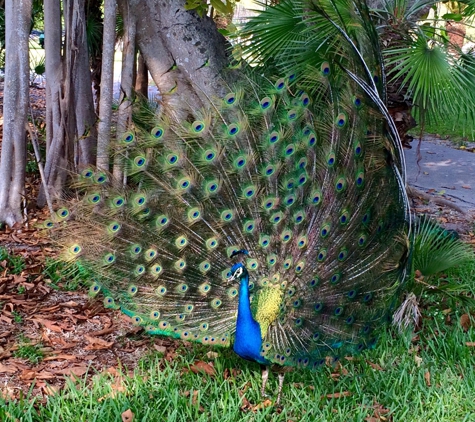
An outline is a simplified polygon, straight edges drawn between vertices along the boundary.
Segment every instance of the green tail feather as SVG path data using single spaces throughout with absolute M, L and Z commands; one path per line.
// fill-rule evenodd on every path
M 131 188 L 116 190 L 108 176 L 89 169 L 82 172 L 79 179 L 86 192 L 83 201 L 58 211 L 59 224 L 52 233 L 64 248 L 63 257 L 67 260 L 79 259 L 92 269 L 96 278 L 90 294 L 104 293 L 106 306 L 121 309 L 152 334 L 162 334 L 214 345 L 228 346 L 232 343 L 238 303 L 238 285 L 227 282 L 233 252 L 244 249 L 250 252 L 245 263 L 250 274 L 254 315 L 263 315 L 264 337 L 263 355 L 271 362 L 312 367 L 320 365 L 323 356 L 356 352 L 372 345 L 375 339 L 375 329 L 385 321 L 404 276 L 408 244 L 408 210 L 397 140 L 387 133 L 386 118 L 376 104 L 349 78 L 332 78 L 328 64 L 323 64 L 319 100 L 313 102 L 306 93 L 291 89 L 286 78 L 273 81 L 249 79 L 220 99 L 212 99 L 207 110 L 197 111 L 194 121 L 177 121 L 171 112 L 160 117 L 147 134 L 131 133 L 119 142 Z M 273 310 L 265 313 L 272 301 Z

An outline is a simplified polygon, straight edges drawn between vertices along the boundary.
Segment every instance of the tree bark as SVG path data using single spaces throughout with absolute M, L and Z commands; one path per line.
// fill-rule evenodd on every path
M 199 107 L 207 97 L 223 94 L 226 90 L 222 79 L 232 79 L 232 73 L 222 73 L 228 63 L 228 58 L 226 54 L 226 40 L 218 31 L 214 22 L 208 17 L 200 18 L 195 11 L 188 11 L 184 9 L 185 0 L 169 0 L 165 1 L 147 0 L 118 0 L 121 10 L 131 10 L 139 23 L 137 27 L 137 45 L 144 58 L 150 74 L 162 96 L 163 106 L 170 106 L 182 111 L 187 103 L 192 108 Z M 166 95 L 173 91 L 173 96 Z
M 136 93 L 140 94 L 144 98 L 148 99 L 148 69 L 145 62 L 143 55 L 139 52 L 138 56 L 137 67 L 137 72 L 136 76 L 135 89 Z
M 46 161 L 44 171 L 45 179 L 39 193 L 37 200 L 37 206 L 42 207 L 46 204 L 45 187 L 49 189 L 50 193 L 58 192 L 66 179 L 66 172 L 69 153 L 67 148 L 65 122 L 66 117 L 63 113 L 64 104 L 63 97 L 63 64 L 61 54 L 61 39 L 62 35 L 60 3 L 56 0 L 45 0 L 44 4 L 45 24 L 45 65 L 47 78 L 46 83 Z
M 52 197 L 58 197 L 64 186 L 69 171 L 79 169 L 95 162 L 97 137 L 96 120 L 94 109 L 86 32 L 85 9 L 85 0 L 63 0 L 63 8 L 65 32 L 63 47 L 61 41 L 61 26 L 60 5 L 57 0 L 45 0 L 45 41 L 47 88 L 47 145 L 45 171 L 46 185 Z M 38 195 L 37 205 L 41 207 L 45 205 L 44 186 Z
M 21 209 L 21 202 L 24 195 L 24 189 L 26 158 L 26 128 L 29 99 L 29 34 L 31 19 L 32 0 L 7 0 L 5 7 L 5 28 L 6 50 L 3 117 L 4 115 L 3 137 L 0 161 L 0 222 L 5 222 L 10 226 L 22 220 Z
M 96 166 L 100 169 L 109 171 L 109 152 L 111 128 L 113 90 L 115 39 L 116 11 L 116 0 L 104 0 L 104 20 L 103 41 L 102 58 L 101 81 L 101 91 L 99 107 L 98 141 Z
M 136 40 L 137 18 L 135 14 L 128 6 L 127 1 L 121 0 L 119 4 L 124 24 L 124 30 L 121 79 L 118 116 L 117 121 L 117 139 L 121 139 L 127 131 L 132 117 L 132 108 L 134 80 L 134 76 L 136 64 L 136 58 L 135 51 Z M 114 160 L 113 175 L 115 183 L 126 182 L 122 162 L 122 157 L 119 155 L 115 155 Z
M 63 0 L 64 4 L 65 22 L 69 22 L 69 29 L 66 23 L 66 43 L 68 48 L 66 48 L 66 76 L 71 78 L 70 83 L 73 94 L 72 112 L 74 113 L 76 126 L 73 138 L 76 142 L 74 144 L 77 148 L 75 152 L 75 169 L 80 169 L 88 165 L 96 162 L 95 156 L 97 145 L 97 137 L 96 118 L 93 101 L 91 73 L 89 63 L 89 57 L 86 32 L 85 0 Z

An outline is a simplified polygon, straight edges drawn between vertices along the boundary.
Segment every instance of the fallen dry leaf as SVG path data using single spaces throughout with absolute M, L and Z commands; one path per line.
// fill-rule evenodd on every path
M 161 345 L 154 344 L 153 346 L 154 348 L 157 352 L 165 354 L 167 349 L 165 346 L 161 346 Z
M 431 375 L 429 371 L 427 371 L 424 375 L 425 381 L 427 386 L 430 387 L 431 385 Z
M 460 323 L 462 327 L 465 332 L 472 326 L 472 323 L 471 318 L 469 314 L 465 313 L 466 314 L 461 315 L 460 319 Z
M 273 404 L 271 400 L 269 399 L 265 399 L 264 401 L 260 403 L 253 407 L 252 406 L 252 411 L 255 412 L 259 411 L 259 410 L 267 408 L 272 406 Z
M 206 353 L 206 356 L 210 359 L 217 359 L 219 357 L 219 353 L 212 351 L 210 351 Z
M 422 365 L 423 360 L 422 358 L 416 355 L 414 357 L 415 362 L 418 368 L 419 366 L 420 368 L 421 363 Z
M 45 326 L 48 329 L 55 332 L 60 333 L 62 332 L 62 328 L 57 325 L 52 321 L 46 320 L 47 319 L 38 318 L 34 317 L 33 320 L 38 322 Z
M 384 371 L 384 370 L 379 364 L 373 363 L 369 361 L 366 362 L 374 369 L 380 371 Z
M 110 349 L 114 343 L 113 341 L 108 342 L 100 338 L 94 337 L 88 335 L 84 335 L 85 338 L 90 344 L 84 348 L 87 350 L 95 350 Z
M 11 365 L 5 365 L 1 363 L 0 364 L 0 373 L 3 373 L 12 374 L 18 371 L 18 369 L 16 366 L 9 364 Z
M 190 370 L 194 373 L 198 374 L 203 373 L 205 373 L 210 376 L 213 377 L 216 375 L 216 371 L 214 367 L 210 364 L 202 361 L 195 361 L 195 363 L 194 364 L 190 366 Z
M 351 396 L 352 393 L 348 391 L 344 391 L 346 392 L 341 392 L 329 394 L 321 396 L 321 398 L 330 398 L 328 399 L 336 398 L 347 397 Z

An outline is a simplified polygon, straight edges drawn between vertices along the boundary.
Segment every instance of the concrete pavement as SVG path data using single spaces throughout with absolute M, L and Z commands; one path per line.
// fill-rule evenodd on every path
M 442 195 L 449 198 L 457 205 L 466 211 L 471 210 L 475 210 L 475 153 L 464 150 L 456 149 L 447 142 L 436 139 L 422 140 L 420 151 L 421 153 L 421 160 L 417 165 L 417 148 L 418 140 L 414 140 L 411 144 L 413 148 L 405 151 L 408 181 L 408 184 L 426 192 L 433 189 L 432 195 Z

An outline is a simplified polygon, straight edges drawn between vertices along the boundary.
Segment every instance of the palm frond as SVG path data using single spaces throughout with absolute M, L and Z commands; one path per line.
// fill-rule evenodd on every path
M 457 235 L 452 232 L 445 230 L 430 219 L 425 217 L 420 217 L 415 223 L 414 227 L 413 256 L 413 265 L 415 270 L 419 270 L 424 276 L 429 276 L 437 274 L 470 260 L 474 260 L 475 256 L 471 247 L 459 240 Z

